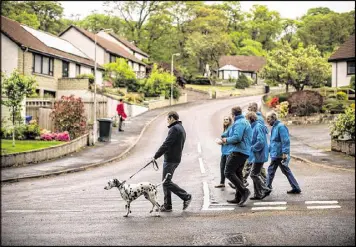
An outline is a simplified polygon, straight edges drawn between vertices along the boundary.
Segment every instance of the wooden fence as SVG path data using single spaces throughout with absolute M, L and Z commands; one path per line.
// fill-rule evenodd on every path
M 32 119 L 37 119 L 40 128 L 44 128 L 49 130 L 54 131 L 54 124 L 52 119 L 50 115 L 53 110 L 55 100 L 51 99 L 32 99 L 26 99 L 26 116 L 32 116 Z M 94 102 L 90 100 L 83 100 L 84 105 L 85 113 L 84 113 L 87 118 L 87 123 L 92 123 L 94 118 Z M 107 114 L 107 100 L 103 99 L 97 100 L 97 108 L 96 110 L 97 118 L 104 118 L 108 117 Z

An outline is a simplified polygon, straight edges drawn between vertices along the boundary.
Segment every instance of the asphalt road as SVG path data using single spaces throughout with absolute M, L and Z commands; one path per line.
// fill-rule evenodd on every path
M 234 197 L 232 188 L 219 189 L 213 188 L 219 181 L 220 148 L 214 141 L 221 133 L 223 116 L 229 114 L 231 107 L 239 105 L 245 108 L 250 101 L 259 102 L 260 96 L 253 97 L 208 101 L 200 105 L 183 106 L 178 110 L 187 134 L 187 138 L 181 163 L 174 175 L 173 181 L 193 195 L 193 200 L 187 211 L 182 211 L 182 201 L 173 194 L 173 213 L 161 213 L 161 217 L 150 216 L 151 203 L 141 197 L 132 203 L 132 213 L 128 218 L 122 217 L 125 213 L 124 202 L 121 198 L 117 189 L 103 190 L 107 182 L 110 178 L 127 179 L 147 163 L 164 140 L 168 132 L 165 116 L 160 117 L 150 125 L 141 140 L 127 158 L 118 162 L 80 172 L 51 177 L 1 184 L 1 245 L 8 245 L 355 245 L 355 173 L 351 172 L 313 166 L 297 161 L 291 162 L 291 167 L 303 191 L 301 195 L 289 195 L 285 192 L 290 189 L 288 182 L 281 172 L 277 171 L 273 185 L 274 190 L 271 195 L 263 200 L 273 205 L 259 205 L 249 199 L 244 208 L 228 205 L 225 200 Z M 155 171 L 149 166 L 133 177 L 128 183 L 138 183 L 144 181 L 159 183 L 161 179 L 163 157 L 158 162 L 161 170 Z M 163 200 L 162 188 L 159 188 L 159 203 Z

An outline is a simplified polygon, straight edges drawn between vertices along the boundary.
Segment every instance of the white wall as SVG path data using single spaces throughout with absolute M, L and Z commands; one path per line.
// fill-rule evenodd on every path
M 223 72 L 223 76 L 222 79 L 227 80 L 230 78 L 237 79 L 238 77 L 238 72 L 237 70 L 233 71 L 223 70 L 224 71 L 220 71 L 218 72 L 222 74 Z
M 6 73 L 8 76 L 13 70 L 18 68 L 18 50 L 19 48 L 17 44 L 12 41 L 7 37 L 3 34 L 1 32 L 1 71 Z
M 343 61 L 338 61 L 340 62 L 332 62 L 332 87 L 334 87 L 339 86 L 337 87 L 344 86 L 349 86 L 351 77 L 353 75 L 347 75 L 347 62 Z
M 134 54 L 136 58 L 137 58 L 142 61 L 143 59 L 147 59 L 147 57 L 142 55 L 139 53 L 135 52 L 135 54 Z
M 139 64 L 137 63 L 133 63 L 133 71 L 139 71 Z
M 93 41 L 78 31 L 74 28 L 70 28 L 69 30 L 60 36 L 62 38 L 70 42 L 79 49 L 92 59 L 94 60 L 95 58 L 95 48 L 94 41 Z M 97 62 L 101 65 L 105 63 L 104 60 L 104 56 L 105 52 L 104 49 L 97 45 Z

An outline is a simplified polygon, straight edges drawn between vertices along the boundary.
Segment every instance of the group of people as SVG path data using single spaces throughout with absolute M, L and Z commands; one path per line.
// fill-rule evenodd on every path
M 262 200 L 272 192 L 272 184 L 277 168 L 280 167 L 281 171 L 287 178 L 292 188 L 286 193 L 297 194 L 301 193 L 300 187 L 288 165 L 290 160 L 290 141 L 288 129 L 283 123 L 279 121 L 275 112 L 272 112 L 267 115 L 267 123 L 272 126 L 270 144 L 267 141 L 268 129 L 265 125 L 261 112 L 258 112 L 258 107 L 257 103 L 251 103 L 248 108 L 248 112 L 244 115 L 240 106 L 236 106 L 231 109 L 231 116 L 224 117 L 223 128 L 223 133 L 217 143 L 221 145 L 221 153 L 220 168 L 221 178 L 220 183 L 214 187 L 218 188 L 225 187 L 225 181 L 226 177 L 230 181 L 229 185 L 236 190 L 234 199 L 226 201 L 229 202 L 244 206 L 248 198 L 252 200 Z M 254 196 L 250 197 L 251 191 L 247 188 L 248 184 L 247 179 L 250 174 L 253 183 L 254 191 Z M 271 161 L 266 174 L 263 164 L 268 161 L 270 155 Z

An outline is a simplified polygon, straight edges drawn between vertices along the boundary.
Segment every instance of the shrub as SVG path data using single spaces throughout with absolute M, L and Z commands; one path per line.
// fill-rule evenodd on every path
M 341 100 L 347 100 L 348 98 L 347 94 L 344 92 L 337 92 L 336 97 L 336 99 Z
M 25 132 L 27 128 L 27 126 L 23 124 L 22 124 L 15 126 L 15 139 L 18 140 L 24 140 L 25 138 Z M 8 139 L 12 139 L 12 136 L 14 128 L 13 127 L 3 128 L 3 137 L 1 138 Z
M 355 89 L 355 75 L 352 75 L 350 81 L 350 86 L 354 91 Z
M 211 82 L 210 78 L 201 76 L 196 76 L 194 80 L 193 78 L 190 82 L 191 84 L 202 85 L 212 85 L 212 80 Z
M 288 101 L 283 101 L 285 102 L 281 102 L 279 106 L 278 104 L 276 108 L 277 108 L 278 115 L 283 118 L 287 116 L 289 112 L 289 105 Z
M 323 108 L 322 107 L 323 112 L 327 112 L 333 114 L 344 113 L 345 111 L 350 105 L 353 101 L 349 100 L 340 100 L 332 99 L 328 99 L 324 101 Z
M 143 102 L 143 98 L 141 96 L 134 94 L 129 93 L 125 95 L 124 98 L 125 101 L 135 103 L 139 103 Z
M 283 93 L 278 95 L 279 100 L 280 104 L 282 102 L 288 101 L 288 98 L 290 94 L 288 93 Z
M 235 88 L 242 89 L 246 88 L 250 86 L 250 82 L 246 76 L 245 74 L 240 74 L 239 77 L 236 82 L 235 87 Z
M 141 86 L 138 80 L 134 78 L 132 79 L 125 79 L 119 78 L 114 81 L 114 87 L 127 87 L 127 91 L 130 92 L 138 92 Z
M 38 125 L 36 120 L 31 120 L 27 126 L 26 124 L 26 128 L 24 132 L 24 135 L 26 139 L 34 140 L 36 137 L 40 136 L 40 129 L 39 125 Z
M 40 140 L 49 141 L 55 140 L 60 141 L 70 141 L 70 137 L 68 132 L 66 130 L 65 132 L 59 133 L 54 133 L 48 132 L 41 134 L 40 139 Z
M 340 114 L 336 120 L 331 126 L 331 130 L 330 135 L 331 135 L 333 139 L 338 139 L 338 138 L 347 136 L 351 138 L 353 140 L 355 140 L 355 107 L 349 106 L 346 110 L 344 114 Z
M 70 96 L 62 96 L 61 99 L 56 101 L 54 105 L 54 109 L 51 115 L 54 121 L 55 131 L 60 132 L 68 131 L 71 139 L 74 139 L 81 135 L 85 133 L 86 129 L 86 118 L 84 115 L 84 104 L 80 97 L 75 99 L 74 94 Z
M 268 101 L 267 102 L 268 107 L 273 108 L 275 108 L 279 103 L 279 99 L 278 97 L 274 97 L 272 98 Z
M 81 79 L 87 79 L 85 78 L 89 79 L 89 83 L 92 84 L 94 83 L 95 78 L 93 74 L 79 74 L 81 75 L 77 75 L 76 78 Z
M 288 101 L 290 108 L 289 112 L 298 116 L 307 116 L 313 113 L 316 113 L 321 111 L 323 104 L 323 97 L 317 92 L 309 90 L 305 90 L 301 91 L 298 91 L 293 93 L 289 96 Z

